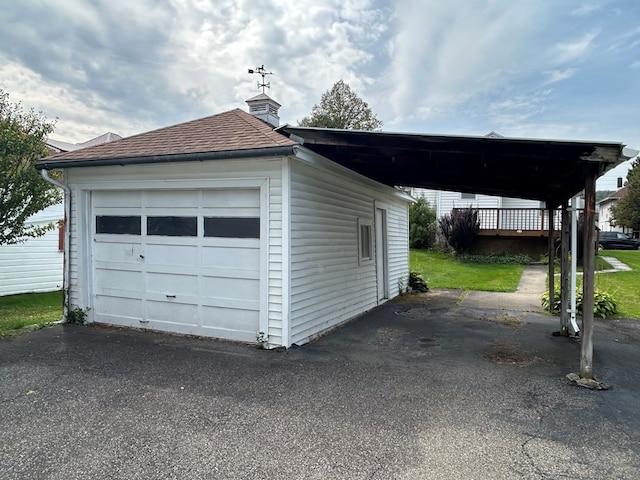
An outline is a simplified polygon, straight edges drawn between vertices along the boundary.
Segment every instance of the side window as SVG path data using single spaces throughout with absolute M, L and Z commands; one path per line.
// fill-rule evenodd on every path
M 358 221 L 358 261 L 359 265 L 364 265 L 373 262 L 373 235 L 372 222 L 371 220 L 359 218 Z
M 100 234 L 141 235 L 141 216 L 122 216 L 100 215 L 96 217 L 96 233 Z

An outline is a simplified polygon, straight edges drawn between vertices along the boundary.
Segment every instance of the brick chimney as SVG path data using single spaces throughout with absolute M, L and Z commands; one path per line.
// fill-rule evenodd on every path
M 273 126 L 274 128 L 279 126 L 279 120 L 278 111 L 281 105 L 264 93 L 257 95 L 245 101 L 249 106 L 249 113 Z

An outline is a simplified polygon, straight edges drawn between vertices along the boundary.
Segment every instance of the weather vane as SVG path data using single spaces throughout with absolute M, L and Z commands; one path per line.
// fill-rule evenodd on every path
M 261 75 L 262 79 L 262 84 L 261 82 L 257 82 L 257 86 L 258 88 L 262 88 L 262 93 L 265 93 L 265 88 L 270 88 L 270 82 L 266 83 L 265 82 L 265 77 L 268 75 L 273 75 L 273 73 L 271 72 L 267 72 L 263 65 L 259 66 L 261 67 L 257 67 L 254 69 L 248 69 L 248 73 L 251 74 L 257 73 L 257 74 Z

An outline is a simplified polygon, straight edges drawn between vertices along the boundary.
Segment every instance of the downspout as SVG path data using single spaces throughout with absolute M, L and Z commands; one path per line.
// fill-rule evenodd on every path
M 70 260 L 69 256 L 70 252 L 70 228 L 71 206 L 71 191 L 68 186 L 55 180 L 49 176 L 48 170 L 42 168 L 41 174 L 45 181 L 63 190 L 64 192 L 64 247 L 63 260 L 64 264 L 63 273 L 63 320 L 67 318 L 68 310 L 68 292 L 70 276 Z

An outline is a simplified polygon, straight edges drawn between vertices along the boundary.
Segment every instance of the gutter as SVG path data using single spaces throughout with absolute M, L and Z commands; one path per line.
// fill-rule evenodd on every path
M 121 165 L 119 166 L 186 162 L 217 160 L 247 158 L 256 157 L 294 155 L 296 145 L 290 145 L 288 146 L 256 148 L 252 149 L 210 152 L 150 156 L 142 157 L 132 157 L 89 159 L 65 160 L 57 160 L 53 159 L 50 161 L 42 160 L 36 165 L 36 169 L 44 171 L 54 169 L 59 169 L 73 167 L 87 167 L 108 166 Z
M 68 293 L 70 278 L 70 227 L 71 205 L 71 191 L 68 186 L 51 178 L 47 169 L 41 168 L 41 176 L 49 183 L 63 190 L 64 192 L 64 248 L 63 259 L 64 263 L 63 276 L 63 317 L 62 322 L 67 318 L 69 308 L 68 301 Z

